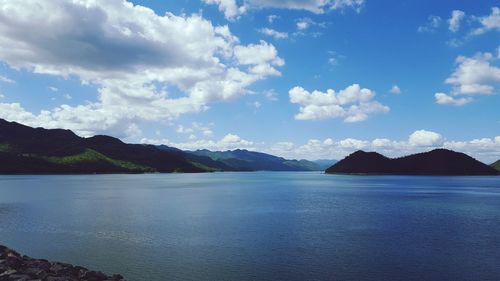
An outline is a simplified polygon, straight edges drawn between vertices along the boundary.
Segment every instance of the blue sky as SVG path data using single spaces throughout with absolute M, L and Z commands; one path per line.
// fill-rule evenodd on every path
M 263 151 L 291 158 L 340 158 L 357 149 L 373 150 L 396 156 L 442 147 L 463 151 L 486 162 L 497 160 L 500 154 L 500 1 L 284 0 L 118 1 L 50 1 L 0 1 L 0 117 L 33 126 L 70 128 L 80 135 L 109 134 L 128 142 L 159 143 L 190 149 L 206 148 L 216 150 L 242 148 Z

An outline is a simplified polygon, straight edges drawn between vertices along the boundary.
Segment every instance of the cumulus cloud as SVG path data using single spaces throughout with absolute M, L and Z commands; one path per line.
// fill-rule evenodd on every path
M 321 14 L 331 10 L 336 10 L 348 8 L 351 8 L 358 12 L 364 4 L 365 0 L 248 0 L 244 1 L 242 5 L 238 7 L 237 0 L 203 0 L 205 3 L 218 5 L 219 10 L 223 12 L 226 18 L 232 19 L 246 12 L 250 9 L 254 9 L 275 8 L 280 9 L 303 10 L 317 14 Z M 268 21 L 272 23 L 275 17 L 270 17 Z
M 263 28 L 259 30 L 259 32 L 265 35 L 270 36 L 276 39 L 284 39 L 288 38 L 288 33 L 284 32 L 280 32 L 273 29 L 267 28 Z
M 492 30 L 500 31 L 500 8 L 498 7 L 493 7 L 491 10 L 491 14 L 487 16 L 481 17 L 476 17 L 477 21 L 479 22 L 481 26 L 472 31 L 473 36 L 474 35 L 480 35 Z
M 170 13 L 160 16 L 151 9 L 120 0 L 104 0 L 99 2 L 88 0 L 76 1 L 24 0 L 16 1 L 0 0 L 0 59 L 12 68 L 29 70 L 35 73 L 66 77 L 76 76 L 84 83 L 95 85 L 97 89 L 97 101 L 79 106 L 64 105 L 36 114 L 28 112 L 19 105 L 5 103 L 1 106 L 15 108 L 20 115 L 9 115 L 0 110 L 0 117 L 16 121 L 23 121 L 20 116 L 30 116 L 30 124 L 40 126 L 69 128 L 81 134 L 124 132 L 123 128 L 145 121 L 174 119 L 184 113 L 206 111 L 210 102 L 234 99 L 248 92 L 248 87 L 257 81 L 281 73 L 275 68 L 284 64 L 273 45 L 262 41 L 258 44 L 241 45 L 238 38 L 231 34 L 228 26 L 215 26 L 200 15 L 178 16 Z M 169 97 L 168 87 L 178 88 L 185 96 L 174 98 Z
M 11 84 L 15 83 L 15 81 L 7 77 L 0 75 L 0 82 L 5 83 Z
M 411 154 L 423 152 L 438 148 L 444 148 L 466 153 L 486 163 L 492 163 L 500 158 L 500 136 L 489 138 L 482 138 L 465 141 L 451 140 L 447 140 L 440 134 L 436 132 L 425 130 L 418 130 L 409 135 L 407 139 L 399 140 L 393 140 L 386 138 L 376 138 L 371 140 L 367 140 L 352 138 L 336 139 L 332 138 L 318 139 L 309 139 L 304 144 L 299 144 L 289 141 L 283 141 L 272 143 L 264 143 L 246 140 L 235 134 L 229 134 L 218 140 L 203 139 L 191 140 L 184 142 L 173 142 L 167 139 L 143 139 L 141 143 L 156 144 L 164 144 L 186 150 L 208 149 L 213 150 L 222 150 L 245 149 L 264 152 L 284 157 L 288 159 L 306 159 L 310 160 L 323 159 L 335 159 L 339 160 L 357 150 L 374 151 L 381 153 L 389 157 L 399 157 Z
M 488 164 L 500 159 L 500 136 L 489 138 L 475 139 L 467 141 L 450 141 L 446 140 L 438 133 L 423 130 L 419 130 L 411 134 L 407 140 L 393 140 L 385 138 L 378 138 L 371 140 L 363 140 L 351 138 L 336 140 L 329 138 L 323 140 L 313 139 L 309 140 L 304 144 L 296 144 L 292 142 L 280 142 L 270 146 L 265 151 L 288 158 L 313 160 L 318 159 L 335 159 L 339 160 L 357 150 L 374 151 L 381 153 L 389 157 L 399 157 L 411 154 L 423 152 L 438 148 L 444 148 L 466 153 Z
M 268 21 L 270 24 L 275 23 L 273 22 L 280 18 L 278 15 L 270 14 L 272 15 L 270 15 L 267 17 Z
M 330 88 L 325 92 L 317 91 L 309 92 L 301 87 L 294 87 L 289 92 L 290 102 L 300 105 L 299 113 L 295 115 L 295 119 L 300 120 L 316 120 L 332 118 L 343 118 L 345 122 L 357 122 L 366 120 L 370 114 L 379 113 L 384 113 L 389 111 L 389 107 L 385 106 L 378 102 L 373 100 L 375 96 L 375 92 L 369 89 L 361 88 L 359 84 L 354 84 L 338 92 Z
M 207 149 L 215 151 L 221 151 L 239 149 L 244 149 L 255 150 L 256 148 L 255 144 L 251 141 L 246 140 L 237 135 L 233 134 L 228 134 L 221 139 L 217 141 L 201 139 L 182 143 L 180 142 L 172 142 L 167 139 L 151 139 L 143 138 L 140 142 L 147 144 L 153 144 L 158 145 L 163 144 L 169 146 L 175 147 L 184 150 L 190 150 Z
M 494 65 L 496 59 L 494 55 L 490 53 L 480 53 L 472 57 L 459 56 L 456 60 L 457 68 L 447 80 L 446 78 L 446 83 L 454 86 L 455 93 L 460 94 L 472 95 L 477 94 L 492 94 L 495 89 L 493 83 L 497 83 L 500 82 L 500 68 Z
M 269 89 L 271 90 L 265 90 L 263 93 L 264 96 L 270 101 L 279 101 L 278 94 L 274 89 Z
M 417 146 L 432 147 L 438 146 L 442 144 L 444 140 L 443 137 L 439 134 L 435 132 L 423 130 L 418 130 L 413 133 L 409 136 L 408 143 L 413 146 Z
M 428 32 L 434 32 L 440 27 L 442 22 L 442 18 L 438 16 L 432 15 L 428 17 L 426 24 L 418 27 L 417 30 L 417 31 L 421 33 Z
M 402 92 L 399 86 L 397 85 L 393 85 L 389 91 L 390 93 L 395 94 L 400 94 Z
M 465 16 L 465 12 L 464 12 L 460 10 L 453 10 L 450 18 L 448 21 L 449 26 L 449 30 L 453 32 L 457 32 L 460 28 L 460 25 L 462 20 Z
M 457 98 L 455 98 L 451 96 L 444 93 L 436 93 L 435 95 L 435 99 L 437 104 L 445 105 L 449 105 L 462 106 L 469 103 L 473 101 L 473 99 L 469 97 Z
M 435 94 L 436 102 L 442 104 L 463 105 L 471 102 L 473 99 L 469 97 L 461 98 L 455 98 L 452 96 L 465 96 L 486 95 L 490 95 L 497 91 L 498 86 L 500 82 L 500 67 L 497 66 L 499 58 L 497 54 L 487 53 L 479 53 L 471 57 L 459 56 L 456 60 L 456 68 L 452 74 L 444 82 L 452 86 L 451 96 L 440 92 Z
M 305 30 L 309 28 L 310 24 L 308 21 L 300 20 L 296 22 L 297 29 L 301 31 Z
M 246 7 L 245 5 L 238 7 L 236 0 L 201 0 L 207 4 L 213 4 L 218 5 L 219 10 L 224 13 L 224 14 L 226 18 L 231 20 L 242 14 L 246 12 Z

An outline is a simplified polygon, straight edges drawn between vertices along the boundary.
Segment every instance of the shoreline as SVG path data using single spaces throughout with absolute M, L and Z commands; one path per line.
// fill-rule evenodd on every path
M 98 271 L 93 271 L 86 268 L 65 263 L 49 261 L 44 259 L 37 259 L 22 255 L 6 246 L 0 245 L 0 281 L 8 281 L 12 280 L 25 281 L 31 280 L 50 281 L 79 281 L 125 281 L 124 277 L 118 274 L 115 274 L 110 276 Z

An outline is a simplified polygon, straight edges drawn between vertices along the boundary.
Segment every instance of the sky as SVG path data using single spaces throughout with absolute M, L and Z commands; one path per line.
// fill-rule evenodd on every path
M 224 150 L 240 148 L 254 150 L 294 159 L 339 159 L 357 150 L 375 151 L 394 157 L 441 148 L 464 152 L 488 164 L 500 158 L 500 1 L 432 0 L 183 0 L 176 1 L 73 0 L 0 0 L 0 118 L 36 127 L 71 129 L 80 136 L 107 134 L 131 143 L 163 144 L 189 150 L 203 149 Z

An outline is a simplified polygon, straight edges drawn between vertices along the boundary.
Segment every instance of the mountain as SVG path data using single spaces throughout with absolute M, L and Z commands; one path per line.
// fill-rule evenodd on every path
M 158 172 L 203 172 L 207 170 L 202 167 L 198 166 L 180 155 L 159 149 L 151 145 L 127 144 L 115 138 L 107 136 L 96 136 L 88 138 L 81 138 L 69 130 L 55 129 L 32 128 L 21 124 L 0 119 L 0 174 L 9 174 L 82 173 L 135 173 Z
M 496 161 L 496 162 L 491 164 L 490 166 L 494 168 L 499 171 L 500 171 L 500 160 Z
M 157 148 L 164 151 L 168 151 L 184 158 L 195 164 L 196 166 L 201 167 L 209 171 L 235 171 L 232 167 L 227 165 L 221 161 L 214 160 L 207 156 L 198 155 L 185 151 L 176 148 L 163 145 L 158 145 Z
M 331 166 L 338 162 L 337 160 L 322 159 L 311 161 L 317 164 L 323 171 L 330 167 Z
M 230 171 L 263 171 L 261 170 L 270 171 L 319 171 L 323 170 L 319 165 L 313 162 L 305 160 L 290 160 L 264 153 L 238 149 L 230 151 L 210 151 L 205 149 L 205 150 L 188 151 L 187 153 L 200 157 L 207 157 L 224 165 L 230 167 Z
M 329 168 L 325 171 L 326 173 L 355 174 L 383 174 L 406 175 L 499 175 L 500 172 L 487 165 L 482 163 L 471 157 L 465 154 L 444 149 L 436 149 L 428 152 L 411 155 L 404 157 L 392 159 L 375 152 L 370 152 L 358 151 L 353 153 Z

